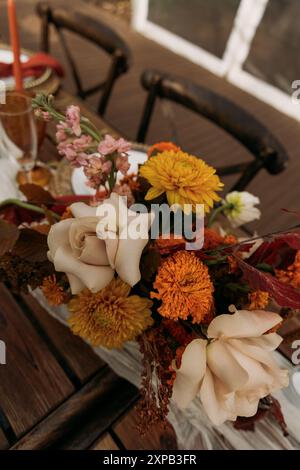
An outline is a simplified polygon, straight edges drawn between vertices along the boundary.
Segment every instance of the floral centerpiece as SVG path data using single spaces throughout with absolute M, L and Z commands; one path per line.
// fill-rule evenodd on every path
M 6 200 L 1 205 L 0 234 L 0 278 L 17 291 L 40 288 L 49 304 L 54 306 L 65 304 L 69 311 L 69 328 L 93 346 L 120 348 L 128 341 L 138 341 L 143 357 L 142 397 L 138 406 L 143 427 L 165 419 L 171 399 L 184 409 L 196 396 L 200 397 L 205 410 L 214 425 L 229 420 L 244 428 L 268 412 L 275 414 L 284 426 L 278 403 L 271 397 L 271 393 L 288 385 L 288 374 L 278 366 L 272 354 L 282 340 L 277 331 L 278 327 L 300 307 L 300 231 L 296 229 L 240 241 L 234 231 L 239 226 L 260 217 L 257 198 L 247 192 L 231 192 L 222 200 L 219 192 L 224 188 L 215 170 L 203 160 L 186 153 L 172 143 L 158 143 L 149 148 L 147 162 L 141 165 L 137 174 L 131 174 L 128 159 L 130 144 L 124 140 L 101 134 L 80 112 L 78 107 L 70 106 L 64 115 L 54 108 L 52 98 L 41 95 L 32 101 L 37 114 L 42 119 L 57 121 L 58 152 L 74 167 L 82 167 L 88 184 L 94 191 L 92 198 L 73 196 L 56 198 L 42 188 L 29 184 L 19 187 L 25 197 L 21 200 Z M 160 210 L 171 209 L 167 224 Z M 216 222 L 221 213 L 223 223 Z

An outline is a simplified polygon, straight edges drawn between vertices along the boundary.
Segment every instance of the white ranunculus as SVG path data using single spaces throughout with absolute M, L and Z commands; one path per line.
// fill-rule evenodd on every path
M 114 193 L 107 199 L 98 207 L 91 207 L 83 203 L 75 203 L 70 206 L 73 217 L 59 222 L 51 227 L 48 237 L 48 259 L 54 263 L 55 269 L 60 272 L 65 272 L 70 283 L 72 294 L 77 294 L 86 287 L 93 292 L 97 292 L 110 283 L 116 271 L 122 280 L 132 286 L 139 282 L 140 278 L 139 264 L 142 251 L 148 241 L 148 234 L 152 221 L 152 215 L 147 213 L 139 214 L 128 209 L 126 203 L 121 196 Z M 133 230 L 137 224 L 139 233 Z M 108 213 L 110 218 L 107 225 Z M 109 234 L 107 227 L 112 230 Z
M 259 400 L 272 392 L 288 385 L 288 371 L 279 368 L 271 353 L 280 343 L 283 339 L 276 333 L 265 333 L 282 321 L 281 317 L 275 313 L 263 311 L 250 311 L 242 310 L 232 314 L 221 315 L 217 317 L 210 323 L 207 333 L 209 341 L 202 339 L 195 339 L 186 348 L 183 354 L 180 368 L 178 369 L 173 389 L 173 398 L 179 407 L 184 408 L 198 395 L 208 416 L 215 425 L 219 425 L 228 420 L 234 421 L 239 416 L 249 417 L 255 415 L 257 411 Z
M 260 219 L 261 214 L 260 210 L 254 206 L 260 203 L 259 198 L 246 191 L 240 192 L 234 191 L 227 194 L 227 195 L 223 201 L 223 205 L 226 206 L 224 213 L 227 217 L 233 227 L 238 227 L 242 225 L 250 222 L 256 219 Z

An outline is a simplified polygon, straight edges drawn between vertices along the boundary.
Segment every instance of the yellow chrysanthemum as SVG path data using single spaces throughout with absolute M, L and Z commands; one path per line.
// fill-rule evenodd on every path
M 151 315 L 151 309 L 152 303 L 149 299 L 140 297 L 136 295 L 129 295 L 132 288 L 120 279 L 113 279 L 109 285 L 95 294 L 86 289 L 76 296 L 69 302 L 68 306 L 71 313 L 69 320 L 70 327 L 74 334 L 78 335 L 87 340 L 94 346 L 102 346 L 108 348 L 119 348 L 123 346 L 124 342 L 133 340 L 153 323 Z
M 165 193 L 166 194 L 169 205 L 178 204 L 182 207 L 186 204 L 192 204 L 194 213 L 196 209 L 196 204 L 203 204 L 206 213 L 210 211 L 216 201 L 221 199 L 215 192 L 222 190 L 223 186 L 214 168 L 208 165 L 202 160 L 181 151 L 164 151 L 150 158 L 140 169 L 140 175 L 149 181 L 152 187 L 149 190 L 146 196 L 146 200 L 151 200 Z

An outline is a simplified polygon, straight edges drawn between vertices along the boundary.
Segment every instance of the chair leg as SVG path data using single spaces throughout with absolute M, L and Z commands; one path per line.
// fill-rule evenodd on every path
M 41 51 L 46 52 L 44 53 L 49 53 L 50 47 L 49 34 L 50 36 L 50 13 L 49 6 L 46 4 L 40 6 L 40 8 L 38 12 L 40 14 L 41 20 L 40 44 Z
M 111 96 L 112 91 L 115 81 L 118 77 L 120 74 L 120 62 L 123 61 L 123 57 L 121 57 L 117 52 L 114 57 L 113 61 L 109 70 L 108 76 L 105 82 L 104 88 L 99 102 L 98 109 L 98 115 L 103 116 L 106 110 L 110 96 Z
M 246 188 L 250 183 L 256 175 L 265 165 L 265 161 L 263 160 L 256 159 L 252 162 L 251 162 L 246 170 L 242 175 L 238 181 L 233 185 L 229 192 L 234 191 L 242 191 L 246 189 Z
M 152 85 L 149 91 L 147 99 L 144 108 L 141 121 L 140 124 L 137 135 L 137 142 L 142 143 L 144 143 L 146 138 L 147 133 L 149 128 L 150 122 L 155 104 L 156 98 L 156 86 Z

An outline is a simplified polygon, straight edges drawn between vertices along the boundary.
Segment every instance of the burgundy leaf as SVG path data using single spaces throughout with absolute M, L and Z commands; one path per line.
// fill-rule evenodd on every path
M 26 228 L 21 230 L 20 229 L 20 234 L 18 239 L 13 248 L 12 253 L 14 255 L 16 255 L 25 260 L 32 262 L 43 262 L 48 260 L 47 255 L 48 248 L 47 239 L 47 235 L 31 229 Z
M 289 285 L 283 283 L 273 276 L 267 273 L 260 271 L 254 267 L 250 265 L 241 259 L 237 256 L 235 256 L 238 264 L 243 273 L 243 277 L 249 284 L 252 288 L 256 290 L 260 290 L 268 292 L 271 297 L 282 307 L 288 307 L 296 309 L 300 309 L 300 293 L 296 289 Z
M 296 231 L 294 232 L 290 232 L 284 233 L 278 236 L 276 236 L 277 241 L 278 239 L 284 242 L 292 248 L 296 250 L 300 250 L 300 231 Z

